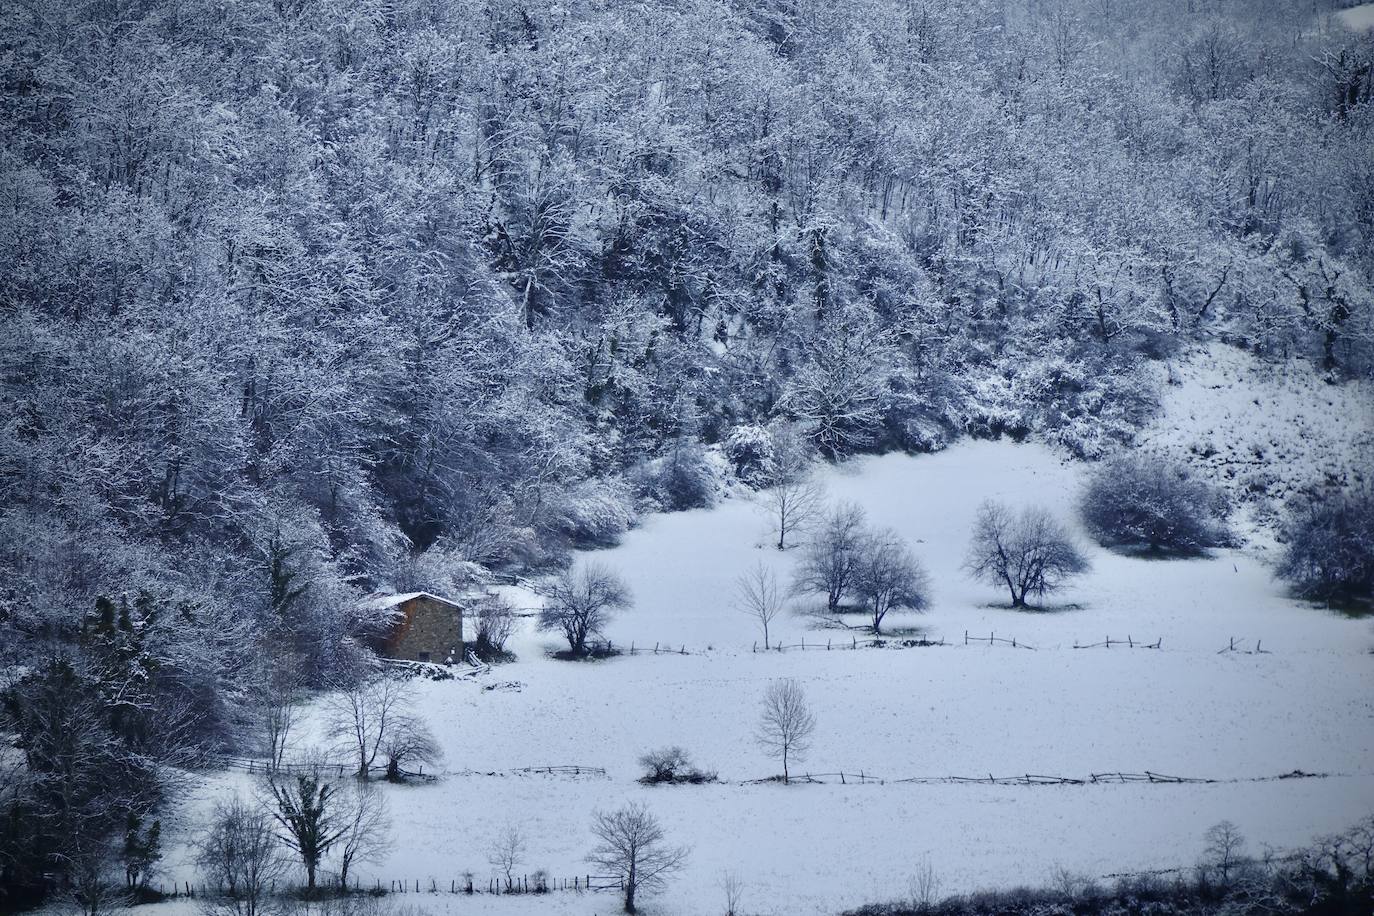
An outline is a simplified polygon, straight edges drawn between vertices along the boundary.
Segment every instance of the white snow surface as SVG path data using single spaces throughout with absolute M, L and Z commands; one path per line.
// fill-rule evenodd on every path
M 1057 865 L 1089 875 L 1192 865 L 1201 853 L 1203 830 L 1223 818 L 1236 822 L 1254 849 L 1301 845 L 1374 811 L 1374 634 L 1369 623 L 1287 598 L 1257 548 L 1221 551 L 1205 559 L 1164 561 L 1127 558 L 1089 546 L 1093 571 L 1038 612 L 1012 612 L 999 591 L 969 580 L 961 567 L 973 516 L 982 498 L 1049 506 L 1069 522 L 1085 468 L 1035 444 L 966 441 L 936 455 L 871 457 L 823 471 L 829 499 L 858 501 L 874 523 L 900 531 L 928 567 L 936 590 L 929 613 L 888 618 L 951 645 L 931 648 L 831 650 L 851 637 L 798 614 L 774 621 L 772 639 L 818 648 L 756 653 L 754 621 L 731 607 L 735 579 L 759 559 L 788 577 L 797 553 L 771 549 L 767 519 L 757 504 L 735 497 L 712 509 L 651 517 L 617 548 L 589 555 L 621 572 L 634 592 L 635 606 L 615 619 L 607 634 L 619 645 L 685 647 L 689 654 L 642 654 L 593 663 L 564 663 L 545 656 L 556 642 L 526 619 L 512 644 L 520 659 L 474 681 L 416 682 L 419 707 L 446 748 L 445 775 L 436 785 L 387 786 L 396 846 L 384 861 L 362 867 L 363 880 L 436 882 L 443 889 L 468 870 L 487 878 L 486 845 L 507 821 L 522 825 L 530 847 L 522 871 L 546 868 L 555 878 L 586 874 L 592 812 L 642 800 L 659 816 L 671 840 L 692 846 L 688 866 L 663 894 L 645 900 L 645 912 L 686 915 L 721 911 L 718 877 L 730 868 L 746 881 L 745 911 L 763 914 L 825 913 L 906 894 L 908 875 L 929 860 L 948 892 L 1046 881 Z M 883 778 L 1149 771 L 1223 781 L 1200 785 L 991 786 L 987 785 L 741 785 L 780 770 L 752 741 L 760 694 L 779 676 L 800 679 L 819 722 L 814 747 L 798 771 L 871 773 Z M 1195 422 L 1224 438 L 1248 424 L 1254 438 L 1276 437 L 1293 449 L 1307 435 L 1289 428 L 1309 408 L 1285 399 L 1287 387 L 1253 389 L 1284 409 L 1237 417 L 1241 377 L 1220 389 L 1191 369 L 1158 430 Z M 542 898 L 409 894 L 392 901 L 436 913 L 614 913 L 612 894 L 557 894 Z M 638 754 L 665 744 L 681 744 L 725 782 L 717 785 L 649 788 L 636 784 Z M 209 799 L 251 788 L 243 773 L 209 776 L 183 830 L 191 838 Z M 573 764 L 606 768 L 605 778 L 518 775 L 516 768 Z M 1162 642 L 1162 649 L 1073 649 L 1074 644 L 1130 638 Z M 965 633 L 1013 637 L 1035 649 L 963 644 Z M 194 878 L 184 848 L 168 855 L 169 878 Z M 1294 770 L 1331 774 L 1326 778 L 1252 782 Z M 511 587 L 516 606 L 533 610 L 537 596 Z M 1262 654 L 1218 653 L 1233 638 Z M 1214 362 L 1207 371 L 1224 380 L 1229 364 Z
M 1341 10 L 1335 14 L 1348 29 L 1359 32 L 1374 29 L 1374 3 L 1366 3 Z

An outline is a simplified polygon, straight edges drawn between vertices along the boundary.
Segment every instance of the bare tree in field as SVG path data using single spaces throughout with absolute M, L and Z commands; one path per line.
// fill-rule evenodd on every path
M 539 617 L 539 630 L 560 632 L 568 642 L 571 653 L 575 655 L 585 654 L 588 639 L 600 634 L 612 618 L 611 612 L 630 607 L 632 602 L 631 593 L 621 578 L 609 568 L 599 563 L 589 562 L 579 568 L 570 569 L 558 577 L 549 588 L 547 602 Z
M 197 861 L 206 883 L 218 889 L 219 894 L 206 900 L 204 910 L 224 916 L 260 916 L 267 910 L 273 883 L 284 873 L 286 864 L 274 828 L 273 818 L 260 806 L 236 799 L 216 806 L 209 827 L 198 844 Z
M 343 828 L 336 845 L 339 868 L 340 887 L 347 888 L 350 871 L 355 864 L 378 861 L 391 849 L 390 824 L 385 798 L 380 789 L 370 784 L 357 783 L 341 798 L 339 819 Z
M 744 891 L 744 882 L 735 871 L 726 870 L 722 874 L 720 880 L 720 888 L 725 897 L 725 916 L 741 916 L 740 909 Z
M 823 507 L 824 489 L 812 474 L 811 457 L 800 437 L 790 430 L 783 430 L 774 434 L 774 451 L 767 470 L 768 489 L 762 494 L 762 505 L 770 517 L 778 536 L 776 547 L 780 550 L 786 549 L 789 537 L 809 527 Z
M 507 890 L 513 886 L 513 872 L 525 856 L 527 845 L 522 831 L 518 824 L 509 823 L 498 835 L 488 848 L 488 863 L 504 875 Z
M 784 596 L 773 571 L 761 561 L 737 580 L 736 586 L 735 605 L 738 610 L 754 618 L 762 628 L 765 647 L 769 646 L 769 625 L 784 609 Z
M 794 679 L 788 678 L 772 682 L 764 695 L 762 713 L 756 734 L 756 740 L 768 755 L 781 760 L 784 768 L 784 784 L 790 783 L 789 762 L 804 760 L 815 728 L 815 719 L 810 711 L 800 684 Z
M 1043 596 L 1062 587 L 1068 579 L 1087 570 L 1089 564 L 1068 529 L 1042 508 L 1028 507 L 1017 515 L 1003 504 L 987 501 L 980 508 L 965 567 L 974 578 L 1005 587 L 1011 596 L 1013 607 L 1027 607 L 1027 595 Z
M 395 718 L 381 747 L 382 753 L 385 758 L 385 778 L 391 782 L 401 782 L 404 777 L 403 767 L 407 764 L 434 764 L 443 759 L 442 748 L 425 721 L 419 716 L 406 712 Z
M 1209 828 L 1204 835 L 1206 864 L 1217 870 L 1223 885 L 1229 884 L 1231 873 L 1243 863 L 1245 841 L 1236 825 L 1228 820 L 1224 820 Z
M 258 673 L 258 694 L 259 717 L 263 747 L 270 771 L 275 772 L 281 765 L 289 747 L 296 720 L 297 707 L 302 679 L 297 658 L 289 652 L 268 653 Z
M 802 594 L 825 594 L 829 613 L 837 613 L 845 596 L 851 591 L 867 533 L 866 514 L 856 503 L 843 503 L 825 512 L 809 542 L 804 547 L 792 583 L 793 591 Z
M 332 694 L 327 706 L 326 724 L 327 734 L 345 748 L 357 762 L 356 776 L 365 780 L 393 736 L 393 732 L 401 722 L 408 718 L 411 699 L 409 684 L 379 673 L 367 676 L 356 683 Z
M 883 619 L 891 611 L 901 609 L 917 611 L 923 610 L 928 606 L 929 577 L 922 565 L 895 532 L 889 529 L 876 533 L 865 540 L 854 575 L 854 591 L 864 599 L 870 615 L 874 635 L 879 634 Z
M 688 855 L 687 847 L 670 847 L 657 820 L 642 804 L 634 803 L 613 812 L 597 812 L 591 832 L 600 840 L 588 858 L 591 863 L 622 880 L 624 888 L 623 908 L 625 913 L 636 913 L 636 895 L 661 888 L 669 876 L 681 868 Z

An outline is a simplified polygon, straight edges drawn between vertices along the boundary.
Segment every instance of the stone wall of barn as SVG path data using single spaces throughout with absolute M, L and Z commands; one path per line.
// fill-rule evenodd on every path
M 391 658 L 442 663 L 450 659 L 456 662 L 461 661 L 464 654 L 462 613 L 460 609 L 422 595 L 405 603 L 399 608 L 405 615 L 396 632 L 386 645 L 385 654 Z

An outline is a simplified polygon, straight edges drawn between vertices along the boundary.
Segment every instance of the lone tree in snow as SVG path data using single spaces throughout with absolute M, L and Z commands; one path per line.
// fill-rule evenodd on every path
M 488 862 L 503 875 L 507 889 L 513 887 L 513 874 L 516 867 L 523 861 L 527 847 L 524 835 L 518 824 L 509 823 L 501 831 L 488 848 Z
M 371 673 L 349 686 L 333 693 L 327 704 L 326 733 L 351 755 L 357 763 L 356 775 L 361 779 L 368 780 L 372 768 L 396 737 L 395 733 L 414 718 L 409 713 L 411 702 L 410 686 L 404 682 L 381 673 Z
M 1244 851 L 1245 841 L 1236 825 L 1228 820 L 1223 820 L 1209 828 L 1204 835 L 1204 848 L 1205 864 L 1218 872 L 1222 885 L 1229 884 L 1231 875 L 1244 861 Z
M 800 684 L 794 679 L 788 678 L 771 682 L 764 696 L 761 718 L 756 733 L 756 740 L 768 755 L 782 761 L 784 784 L 790 783 L 790 761 L 804 761 L 815 727 L 815 719 L 810 711 Z
M 868 534 L 864 510 L 856 503 L 846 503 L 826 510 L 809 542 L 804 546 L 792 583 L 793 591 L 804 594 L 825 594 L 829 613 L 838 613 L 844 598 L 852 589 Z
M 778 535 L 776 546 L 779 551 L 786 549 L 789 537 L 810 526 L 822 508 L 824 489 L 812 474 L 811 457 L 804 441 L 792 430 L 784 429 L 775 433 L 773 454 L 768 464 L 766 480 L 769 488 L 762 494 L 762 502 Z
M 1068 579 L 1087 570 L 1089 565 L 1068 529 L 1042 508 L 1029 507 L 1016 514 L 1004 505 L 988 500 L 980 508 L 965 566 L 974 578 L 1005 587 L 1011 595 L 1013 608 L 1026 607 L 1028 594 L 1042 596 L 1063 586 Z
M 282 856 L 272 817 L 260 806 L 247 803 L 236 797 L 232 801 L 216 804 L 208 831 L 204 832 L 197 849 L 197 862 L 207 883 L 220 889 L 222 896 L 208 902 L 207 911 L 225 916 L 259 916 L 269 910 L 268 902 L 274 882 L 284 873 L 286 862 Z
M 307 873 L 307 890 L 314 892 L 319 864 L 349 828 L 348 819 L 335 802 L 337 787 L 316 775 L 301 775 L 292 780 L 272 781 L 268 785 L 274 804 L 272 814 L 280 828 L 278 838 L 296 853 Z
M 566 571 L 553 582 L 548 594 L 548 602 L 539 616 L 539 630 L 560 632 L 567 641 L 572 655 L 585 655 L 588 640 L 600 634 L 612 618 L 613 611 L 630 607 L 632 602 L 631 593 L 619 576 L 602 564 L 590 562 L 580 567 Z
M 613 812 L 597 812 L 591 832 L 600 840 L 589 856 L 587 861 L 622 880 L 624 889 L 623 908 L 625 913 L 636 913 L 636 895 L 661 888 L 669 876 L 681 868 L 688 855 L 688 848 L 668 846 L 659 822 L 642 804 L 634 803 Z
M 1219 491 L 1189 474 L 1186 468 L 1158 456 L 1140 454 L 1117 457 L 1102 464 L 1089 479 L 1080 504 L 1080 513 L 1087 530 L 1104 546 L 1148 549 L 1151 553 L 1187 555 L 1196 554 L 1225 542 L 1228 535 L 1224 522 L 1227 502 Z
M 916 611 L 924 610 L 928 606 L 929 577 L 924 568 L 903 541 L 891 529 L 874 534 L 865 540 L 854 574 L 854 591 L 864 600 L 870 615 L 873 633 L 879 634 L 883 619 L 890 611 L 902 609 Z
M 766 649 L 769 644 L 769 625 L 784 609 L 784 597 L 774 572 L 761 561 L 737 580 L 736 587 L 735 605 L 738 610 L 754 618 L 761 627 Z

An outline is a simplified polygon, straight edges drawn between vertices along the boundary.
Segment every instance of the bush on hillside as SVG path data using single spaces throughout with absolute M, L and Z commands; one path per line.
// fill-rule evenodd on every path
M 1367 486 L 1358 490 L 1347 490 L 1336 495 L 1310 499 L 1292 507 L 1280 534 L 1286 548 L 1276 573 L 1301 597 L 1327 601 L 1353 601 L 1368 604 L 1374 603 L 1374 539 L 1374 490 Z
M 1134 454 L 1118 456 L 1100 465 L 1090 479 L 1081 500 L 1080 513 L 1088 532 L 1104 546 L 1145 549 L 1155 554 L 1194 555 L 1228 542 L 1229 534 L 1224 521 L 1227 508 L 1225 497 L 1216 488 L 1190 475 L 1183 466 L 1154 455 Z

